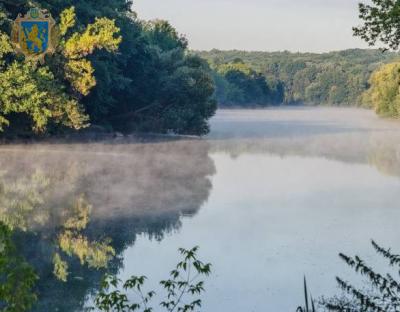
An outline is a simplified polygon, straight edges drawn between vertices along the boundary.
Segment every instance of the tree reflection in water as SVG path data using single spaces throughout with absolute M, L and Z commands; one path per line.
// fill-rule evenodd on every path
M 233 158 L 237 158 L 243 155 L 250 154 L 254 155 L 263 154 L 278 155 L 282 157 L 297 156 L 308 158 L 312 157 L 319 158 L 324 158 L 346 163 L 357 164 L 367 164 L 372 166 L 379 170 L 382 174 L 400 177 L 400 141 L 400 136 L 398 131 L 377 132 L 363 131 L 360 130 L 346 135 L 340 134 L 316 134 L 311 136 L 301 137 L 292 137 L 276 139 L 275 137 L 216 139 L 211 140 L 211 151 L 215 153 L 224 153 L 228 154 Z
M 150 143 L 116 142 L 89 144 L 39 144 L 23 146 L 7 146 L 0 149 L 0 165 L 3 169 L 0 178 L 0 221 L 11 231 L 15 248 L 34 270 L 39 278 L 33 291 L 39 295 L 34 311 L 54 310 L 61 311 L 73 311 L 81 309 L 87 296 L 95 292 L 104 273 L 116 274 L 122 265 L 122 252 L 134 243 L 138 233 L 146 233 L 151 238 L 161 240 L 165 233 L 179 229 L 181 215 L 193 216 L 207 199 L 211 188 L 210 176 L 215 175 L 215 167 L 209 155 L 209 145 L 204 140 L 187 140 L 155 141 Z

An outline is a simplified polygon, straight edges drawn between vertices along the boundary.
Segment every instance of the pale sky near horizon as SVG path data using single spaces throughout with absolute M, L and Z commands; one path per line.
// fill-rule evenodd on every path
M 358 17 L 358 0 L 134 0 L 133 8 L 141 19 L 165 19 L 171 22 L 177 30 L 188 38 L 191 49 L 202 50 L 209 50 L 214 48 L 224 50 L 232 49 L 264 51 L 278 51 L 287 50 L 295 52 L 323 52 L 353 48 L 365 48 L 369 46 L 361 40 L 352 36 L 352 27 L 360 24 Z

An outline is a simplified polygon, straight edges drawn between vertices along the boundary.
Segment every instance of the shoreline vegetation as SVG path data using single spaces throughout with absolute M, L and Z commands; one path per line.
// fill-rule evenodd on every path
M 120 142 L 139 143 L 166 142 L 170 140 L 176 141 L 188 139 L 193 140 L 200 140 L 201 137 L 194 135 L 176 134 L 172 133 L 168 134 L 147 132 L 137 132 L 126 134 L 115 131 L 110 131 L 106 132 L 101 130 L 88 128 L 77 132 L 67 132 L 54 135 L 41 136 L 35 135 L 24 137 L 21 136 L 17 137 L 0 137 L 0 145 L 37 144 L 45 143 L 48 144 L 59 144 L 82 143 L 122 143 Z

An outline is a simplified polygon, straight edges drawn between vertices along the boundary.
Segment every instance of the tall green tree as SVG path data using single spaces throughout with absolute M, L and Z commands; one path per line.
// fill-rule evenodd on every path
M 32 61 L 27 61 L 22 57 L 14 55 L 8 34 L 12 23 L 11 12 L 6 9 L 14 7 L 10 3 L 0 3 L 0 67 L 0 123 L 1 129 L 10 125 L 15 128 L 30 128 L 35 132 L 45 132 L 49 126 L 59 126 L 80 129 L 88 125 L 88 117 L 81 102 L 82 96 L 87 96 L 96 83 L 91 62 L 87 57 L 96 50 L 103 49 L 112 52 L 116 51 L 121 40 L 118 34 L 119 30 L 113 21 L 105 18 L 96 18 L 94 22 L 85 27 L 79 32 L 70 33 L 69 30 L 76 25 L 76 17 L 74 7 L 64 10 L 59 17 L 59 25 L 57 31 L 59 35 L 55 55 L 48 58 L 48 65 L 42 66 Z M 14 3 L 16 7 L 20 6 Z
M 382 44 L 388 49 L 397 50 L 400 44 L 400 2 L 393 0 L 371 0 L 370 3 L 359 3 L 359 17 L 363 23 L 360 27 L 353 27 L 354 35 L 360 37 L 366 41 L 369 45 L 373 46 L 377 44 L 378 42 Z
M 97 52 L 90 56 L 93 66 L 97 84 L 83 102 L 93 124 L 124 132 L 138 131 L 167 132 L 201 135 L 207 133 L 209 129 L 207 120 L 215 114 L 216 104 L 212 97 L 214 90 L 214 84 L 208 64 L 200 58 L 189 53 L 187 40 L 176 31 L 168 22 L 160 20 L 147 22 L 139 19 L 134 11 L 134 5 L 129 0 L 95 1 L 73 0 L 73 4 L 76 8 L 78 23 L 92 22 L 96 17 L 106 17 L 115 19 L 117 25 L 120 29 L 123 40 L 120 45 L 118 54 L 114 54 L 104 50 Z M 48 1 L 38 1 L 52 12 L 58 13 L 63 6 L 65 1 Z
M 49 10 L 54 17 L 62 15 L 57 21 L 60 25 L 63 17 L 66 24 L 60 27 L 60 33 L 63 37 L 61 53 L 47 60 L 49 71 L 55 78 L 49 77 L 66 95 L 76 102 L 75 106 L 79 108 L 79 113 L 69 115 L 80 116 L 87 115 L 86 120 L 82 120 L 80 128 L 88 123 L 123 132 L 138 131 L 165 132 L 202 135 L 209 131 L 208 120 L 215 113 L 216 104 L 213 98 L 214 84 L 208 64 L 200 58 L 189 53 L 187 40 L 179 34 L 168 22 L 162 21 L 147 22 L 140 20 L 132 10 L 132 2 L 127 0 L 62 0 L 10 1 L 0 0 L 8 25 L 18 13 L 27 11 L 30 7 L 35 6 Z M 116 32 L 107 38 L 110 44 L 103 42 L 89 42 L 94 31 L 98 41 L 106 38 L 102 34 L 119 30 L 122 41 L 114 42 L 120 37 Z M 19 116 L 13 124 L 20 124 L 26 119 Z M 74 6 L 74 12 L 63 11 L 70 6 Z M 8 26 L 2 27 L 4 34 L 9 33 Z M 85 47 L 86 44 L 93 44 L 93 47 Z

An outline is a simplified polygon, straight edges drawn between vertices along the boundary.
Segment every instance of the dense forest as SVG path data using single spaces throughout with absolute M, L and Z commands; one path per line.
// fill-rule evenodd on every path
M 92 125 L 100 129 L 125 132 L 138 131 L 166 132 L 201 135 L 208 132 L 208 120 L 215 112 L 216 104 L 213 99 L 214 85 L 210 68 L 206 61 L 188 52 L 188 42 L 168 22 L 159 20 L 149 22 L 140 20 L 134 12 L 134 4 L 129 0 L 37 0 L 1 0 L 0 5 L 0 121 L 1 129 L 6 133 L 30 134 L 35 133 L 58 133 L 70 128 L 81 129 Z M 35 64 L 14 53 L 10 38 L 12 23 L 19 13 L 24 14 L 32 7 L 48 10 L 56 20 L 58 37 L 55 54 L 47 57 L 44 65 Z
M 257 104 L 263 106 L 281 104 L 341 105 L 369 105 L 370 101 L 364 100 L 363 93 L 369 88 L 371 75 L 376 70 L 383 64 L 394 62 L 398 57 L 397 53 L 383 52 L 379 50 L 370 50 L 355 49 L 349 50 L 320 54 L 310 53 L 269 52 L 221 51 L 217 50 L 197 52 L 199 56 L 208 60 L 215 72 L 217 89 L 216 97 L 221 105 L 225 106 L 229 105 L 238 106 Z M 259 96 L 260 90 L 264 90 L 263 96 Z M 257 90 L 256 85 L 261 86 Z

